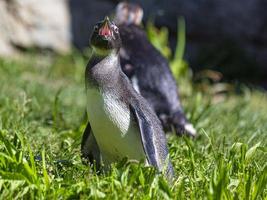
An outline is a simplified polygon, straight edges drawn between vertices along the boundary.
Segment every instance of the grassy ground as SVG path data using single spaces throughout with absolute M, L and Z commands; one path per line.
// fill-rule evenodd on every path
M 127 199 L 267 199 L 267 159 L 266 155 L 267 133 L 267 95 L 259 91 L 252 92 L 246 88 L 242 89 L 242 95 L 230 94 L 217 96 L 204 94 L 193 88 L 189 81 L 181 81 L 182 99 L 187 115 L 196 126 L 199 132 L 199 138 L 193 141 L 186 138 L 178 138 L 169 134 L 168 139 L 170 153 L 177 177 L 174 183 L 170 185 L 151 168 L 145 167 L 141 164 L 130 164 L 124 161 L 115 164 L 109 173 L 97 175 L 94 171 L 81 163 L 80 154 L 80 147 L 81 135 L 85 126 L 85 102 L 83 78 L 85 60 L 78 55 L 62 57 L 38 56 L 28 54 L 21 61 L 0 60 L 0 199 L 86 199 L 90 198 Z

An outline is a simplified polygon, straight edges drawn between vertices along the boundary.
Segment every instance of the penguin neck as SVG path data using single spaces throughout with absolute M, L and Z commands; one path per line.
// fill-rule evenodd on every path
M 98 52 L 93 51 L 92 57 L 94 62 L 94 64 L 90 66 L 89 73 L 92 80 L 100 86 L 101 84 L 104 88 L 105 85 L 109 85 L 113 83 L 116 83 L 120 74 L 120 64 L 118 51 L 113 50 L 115 51 L 110 51 L 108 55 L 98 54 Z
M 99 57 L 103 57 L 103 58 L 109 55 L 118 53 L 120 51 L 117 49 L 105 49 L 99 48 L 95 46 L 92 46 L 93 53 L 94 55 Z
M 106 53 L 107 54 L 100 53 L 94 49 L 92 57 L 93 57 L 96 63 L 98 63 L 99 64 L 91 67 L 95 68 L 93 67 L 99 68 L 99 72 L 102 74 L 107 73 L 109 73 L 113 71 L 117 71 L 116 69 L 120 68 L 119 67 L 119 57 L 118 50 L 111 50 Z

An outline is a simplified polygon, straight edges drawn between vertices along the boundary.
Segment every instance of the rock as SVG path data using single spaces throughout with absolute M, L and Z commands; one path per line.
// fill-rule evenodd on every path
M 144 8 L 145 22 L 150 18 L 154 18 L 157 26 L 165 26 L 169 28 L 173 48 L 175 44 L 177 25 L 177 20 L 179 16 L 184 16 L 186 22 L 187 38 L 186 58 L 195 70 L 206 68 L 222 71 L 229 79 L 235 78 L 248 79 L 254 77 L 255 80 L 261 76 L 267 76 L 267 1 L 261 0 L 234 0 L 236 1 L 215 0 L 168 0 L 164 1 L 146 0 L 132 0 L 132 2 L 137 2 Z M 76 47 L 81 48 L 87 47 L 91 29 L 94 23 L 113 11 L 118 1 L 112 0 L 88 1 L 84 0 L 70 0 L 69 4 L 72 22 L 72 30 L 73 42 Z
M 33 47 L 43 49 L 52 49 L 55 51 L 62 53 L 69 51 L 71 46 L 70 19 L 66 0 L 44 0 L 40 1 L 32 0 L 0 0 L 0 55 L 4 55 L 13 54 L 17 48 L 25 49 Z
M 217 0 L 170 0 L 162 1 L 148 0 L 144 1 L 140 0 L 132 0 L 132 2 L 138 2 L 144 9 L 145 21 L 154 16 L 156 26 L 164 26 L 168 27 L 170 31 L 171 41 L 175 41 L 177 28 L 177 17 L 184 16 L 186 22 L 187 38 L 186 58 L 196 71 L 205 67 L 221 71 L 229 78 L 257 78 L 267 76 L 267 0 L 237 0 L 233 1 Z M 105 16 L 111 14 L 119 1 L 117 0 L 99 0 L 95 1 L 89 0 L 0 0 L 0 55 L 11 55 L 19 49 L 25 49 L 33 47 L 48 49 L 63 53 L 69 51 L 72 44 L 79 49 L 87 48 L 91 30 L 94 24 Z M 172 46 L 175 47 L 175 42 L 172 42 Z
M 251 78 L 253 74 L 256 79 L 260 76 L 267 76 L 267 1 L 263 0 L 237 0 L 233 1 L 217 0 L 177 0 L 157 1 L 149 0 L 145 1 L 137 0 L 133 0 L 143 6 L 145 10 L 145 16 L 146 20 L 151 17 L 154 17 L 157 26 L 167 26 L 171 32 L 172 36 L 175 37 L 177 28 L 177 17 L 184 16 L 186 22 L 187 34 L 187 58 L 195 69 L 204 68 L 213 68 L 217 70 L 224 71 L 225 68 L 229 68 L 229 72 L 223 73 L 230 77 L 240 77 L 240 74 L 246 76 L 245 78 Z

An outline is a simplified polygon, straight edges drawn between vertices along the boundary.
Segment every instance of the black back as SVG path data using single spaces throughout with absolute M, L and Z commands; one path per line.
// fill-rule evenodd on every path
M 122 43 L 122 47 L 120 51 L 121 64 L 123 72 L 131 79 L 135 76 L 140 93 L 150 104 L 160 119 L 166 131 L 170 131 L 173 125 L 177 135 L 186 134 L 194 137 L 196 133 L 193 129 L 189 130 L 186 127 L 189 123 L 184 114 L 179 98 L 176 82 L 171 72 L 167 61 L 161 54 L 149 41 L 144 31 L 140 26 L 133 24 L 125 25 L 127 24 L 120 24 L 119 26 Z

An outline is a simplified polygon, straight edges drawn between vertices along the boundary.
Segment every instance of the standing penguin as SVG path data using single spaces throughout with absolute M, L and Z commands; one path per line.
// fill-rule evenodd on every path
M 122 70 L 131 80 L 135 88 L 149 103 L 153 108 L 160 119 L 166 131 L 170 131 L 172 126 L 173 126 L 177 135 L 185 134 L 193 137 L 196 136 L 196 131 L 192 125 L 187 119 L 183 111 L 179 98 L 176 82 L 170 70 L 167 60 L 152 45 L 147 38 L 146 34 L 140 26 L 143 16 L 143 11 L 141 7 L 135 4 L 123 2 L 118 4 L 115 15 L 115 21 L 119 28 L 122 41 L 122 47 L 120 51 L 121 62 Z
M 121 41 L 118 27 L 106 17 L 104 21 L 96 24 L 90 41 L 93 51 L 92 58 L 86 68 L 85 76 L 87 99 L 87 109 L 89 122 L 88 123 L 83 136 L 81 148 L 82 153 L 82 157 L 87 158 L 91 163 L 96 162 L 98 167 L 101 163 L 108 165 L 125 157 L 131 160 L 139 161 L 144 159 L 146 164 L 154 166 L 159 172 L 164 172 L 168 179 L 172 179 L 174 173 L 172 165 L 168 157 L 168 152 L 165 135 L 162 129 L 161 124 L 153 110 L 144 98 L 135 91 L 125 74 L 122 72 L 119 59 L 119 50 L 121 45 Z

